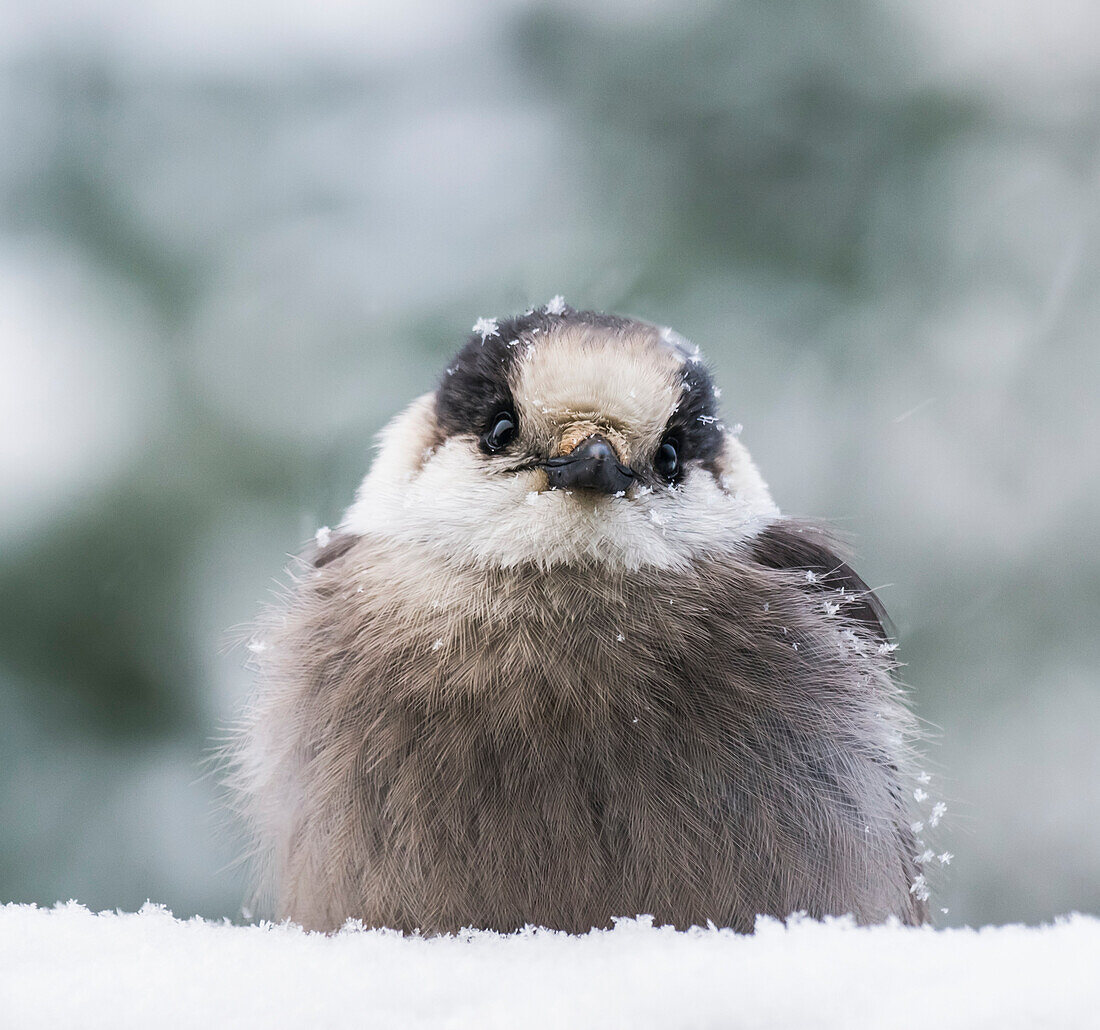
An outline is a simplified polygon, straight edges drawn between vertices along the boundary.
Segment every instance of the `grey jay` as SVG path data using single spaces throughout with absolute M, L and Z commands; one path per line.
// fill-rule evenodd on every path
M 751 932 L 756 916 L 853 914 L 858 921 L 924 921 L 926 895 L 907 808 L 914 725 L 898 683 L 882 607 L 822 528 L 781 514 L 745 446 L 721 421 L 713 381 L 697 351 L 676 334 L 633 319 L 571 309 L 559 300 L 508 320 L 482 319 L 432 392 L 416 400 L 383 430 L 379 452 L 342 522 L 294 566 L 287 600 L 268 613 L 257 639 L 258 685 L 236 747 L 234 781 L 278 915 L 326 931 L 353 917 L 369 925 L 432 932 L 541 925 L 580 933 L 641 912 L 679 928 L 712 923 Z

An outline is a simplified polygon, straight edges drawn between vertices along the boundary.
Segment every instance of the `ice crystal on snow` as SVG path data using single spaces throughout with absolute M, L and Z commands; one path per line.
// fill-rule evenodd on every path
M 496 318 L 491 318 L 479 317 L 474 324 L 471 331 L 480 335 L 483 343 L 489 336 L 499 336 L 499 328 Z
M 552 315 L 562 315 L 565 311 L 566 307 L 566 303 L 564 298 L 561 294 L 557 294 L 549 301 L 545 307 L 546 313 Z

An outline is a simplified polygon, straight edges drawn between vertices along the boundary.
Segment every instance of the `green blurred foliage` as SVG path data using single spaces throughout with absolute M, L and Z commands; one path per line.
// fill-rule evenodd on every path
M 118 335 L 89 378 L 67 386 L 46 366 L 49 424 L 89 450 L 80 472 L 0 508 L 0 689 L 7 712 L 0 808 L 9 843 L 0 860 L 0 899 L 134 907 L 150 896 L 186 913 L 234 914 L 242 891 L 232 832 L 218 826 L 216 786 L 200 767 L 248 688 L 239 641 L 276 584 L 285 555 L 342 511 L 369 462 L 371 434 L 433 379 L 477 315 L 522 309 L 560 291 L 575 305 L 615 309 L 674 325 L 705 348 L 726 388 L 728 406 L 785 509 L 831 517 L 851 535 L 896 617 L 918 710 L 941 729 L 933 766 L 952 805 L 957 865 L 942 889 L 949 922 L 1044 918 L 1069 908 L 1100 909 L 1100 813 L 1071 796 L 1098 768 L 1089 746 L 1062 747 L 1058 712 L 1078 729 L 1099 713 L 1093 617 L 1100 594 L 1095 463 L 1096 328 L 1098 102 L 1094 75 L 1023 96 L 1002 80 L 964 82 L 936 70 L 936 43 L 893 8 L 864 2 L 755 1 L 612 17 L 582 6 L 455 7 L 460 32 L 409 36 L 390 53 L 367 52 L 372 15 L 328 49 L 306 39 L 267 51 L 245 31 L 220 50 L 128 35 L 122 10 L 105 3 L 99 29 L 61 29 L 0 52 L 0 127 L 13 145 L 0 164 L 0 280 L 43 284 L 0 341 L 16 381 L 38 374 L 39 318 L 54 306 Z M 116 413 L 133 408 L 124 441 L 99 448 Z M 17 458 L 34 474 L 43 461 L 31 432 Z M 83 395 L 105 398 L 103 412 L 66 418 Z M 1036 735 L 1014 752 L 1021 725 Z

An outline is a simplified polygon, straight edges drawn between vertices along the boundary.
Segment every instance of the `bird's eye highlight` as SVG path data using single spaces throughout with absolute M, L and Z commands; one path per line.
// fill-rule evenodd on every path
M 669 480 L 674 479 L 680 468 L 679 451 L 675 440 L 667 438 L 662 442 L 655 459 L 655 469 L 660 475 Z
M 482 438 L 483 449 L 490 453 L 497 453 L 511 443 L 516 434 L 516 416 L 511 412 L 505 411 L 499 413 L 492 419 L 489 430 Z

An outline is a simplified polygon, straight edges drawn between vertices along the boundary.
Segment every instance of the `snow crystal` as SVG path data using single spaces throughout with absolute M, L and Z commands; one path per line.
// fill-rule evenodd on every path
M 433 643 L 431 647 L 432 651 L 436 651 L 443 647 L 444 643 L 443 638 L 437 638 Z
M 545 305 L 545 310 L 547 314 L 558 316 L 564 314 L 566 307 L 566 303 L 564 298 L 561 294 L 557 294 Z
M 254 654 L 261 654 L 265 652 L 267 648 L 267 644 L 263 640 L 253 639 L 247 645 L 247 649 Z
M 945 851 L 938 856 L 938 859 L 941 865 L 949 865 L 954 857 L 952 853 Z
M 322 526 L 315 532 L 315 541 L 318 547 L 323 548 L 327 547 L 331 540 L 333 534 L 329 526 Z
M 348 925 L 337 934 L 307 933 L 289 924 L 234 925 L 176 918 L 160 906 L 146 905 L 139 914 L 92 913 L 72 902 L 49 910 L 21 904 L 0 906 L 0 1023 L 23 1030 L 76 1026 L 90 1030 L 128 1030 L 160 1025 L 185 1030 L 226 1026 L 279 1028 L 426 1027 L 541 1030 L 545 1028 L 730 1026 L 843 1028 L 928 1026 L 941 1030 L 998 1026 L 1084 1028 L 1096 1025 L 1100 988 L 1094 967 L 1100 948 L 1100 919 L 1074 914 L 1047 926 L 933 930 L 895 926 L 857 927 L 851 919 L 759 919 L 752 937 L 709 926 L 678 932 L 644 916 L 617 920 L 614 928 L 575 935 L 532 928 L 509 934 L 472 931 L 428 938 Z
M 708 415 L 697 416 L 697 421 L 705 425 L 710 425 L 715 423 L 719 420 L 716 416 Z
M 920 854 L 915 856 L 914 855 L 914 860 L 922 865 L 931 862 L 935 856 L 933 851 L 931 849 L 927 849 Z
M 823 606 L 826 614 L 831 616 L 837 614 L 840 609 L 840 605 L 832 602 L 826 601 Z
M 934 827 L 938 825 L 944 814 L 946 814 L 947 808 L 945 802 L 937 802 L 933 807 L 929 820 L 930 825 Z
M 912 823 L 911 822 L 910 827 L 911 831 L 915 834 L 921 833 L 924 829 L 924 825 L 923 821 L 916 821 Z
M 617 642 L 624 642 L 626 638 L 624 634 L 620 632 L 616 637 Z
M 917 777 L 918 782 L 923 785 L 928 785 L 931 781 L 931 775 L 927 772 L 922 770 Z
M 891 654 L 897 650 L 898 646 L 895 642 L 883 642 L 878 647 L 878 654 L 883 655 L 887 655 Z
M 918 900 L 925 901 L 929 899 L 930 895 L 930 891 L 925 876 L 922 874 L 915 877 L 910 887 L 910 893 L 915 895 Z
M 913 797 L 919 803 L 923 803 L 928 797 L 928 793 L 919 787 L 914 790 Z M 931 825 L 935 825 L 934 821 Z
M 479 317 L 472 327 L 472 332 L 480 335 L 483 343 L 489 336 L 498 336 L 499 332 L 498 321 L 494 318 Z
M 808 584 L 813 584 L 817 582 L 818 578 L 816 574 L 811 570 L 806 570 L 805 575 L 805 579 Z

